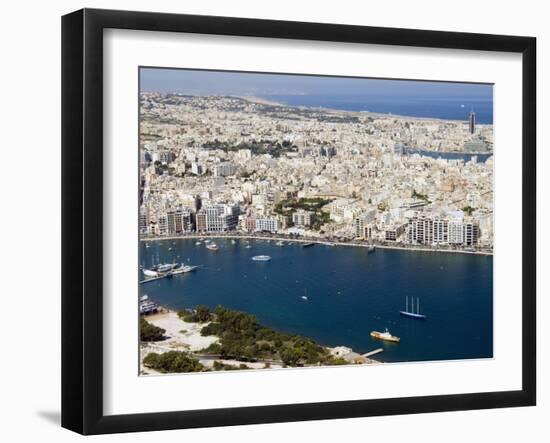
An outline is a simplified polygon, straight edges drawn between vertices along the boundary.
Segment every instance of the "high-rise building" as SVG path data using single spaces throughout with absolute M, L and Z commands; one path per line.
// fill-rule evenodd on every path
M 448 221 L 437 217 L 433 221 L 433 244 L 446 244 L 448 241 Z
M 448 240 L 449 244 L 460 245 L 464 243 L 464 231 L 463 224 L 462 220 L 450 220 L 448 224 Z
M 252 232 L 256 230 L 256 218 L 253 216 L 249 216 L 244 219 L 244 229 L 248 232 Z
M 408 227 L 408 242 L 412 244 L 422 244 L 426 245 L 447 244 L 459 246 L 472 246 L 478 244 L 479 235 L 479 224 L 465 221 L 456 218 L 449 220 L 438 217 L 432 217 L 423 215 L 409 220 Z
M 195 162 L 193 162 L 191 166 L 191 172 L 195 175 L 203 175 L 206 171 L 206 170 L 205 166 L 199 163 Z
M 376 209 L 370 209 L 360 215 L 356 217 L 354 221 L 355 233 L 356 237 L 363 238 L 371 238 L 372 234 L 372 227 L 371 223 L 375 220 L 376 213 Z M 367 227 L 370 228 L 368 232 L 364 229 Z
M 255 230 L 259 232 L 267 232 L 276 233 L 278 230 L 278 220 L 273 217 L 265 217 L 261 218 L 257 218 L 255 221 L 256 227 L 255 225 Z
M 292 219 L 293 223 L 297 226 L 310 226 L 315 223 L 316 216 L 315 212 L 302 210 L 298 210 L 298 211 L 292 214 Z
M 431 244 L 433 241 L 433 221 L 425 216 L 421 216 L 417 218 L 410 219 L 408 225 L 408 239 L 409 243 L 414 244 Z
M 168 228 L 167 215 L 163 214 L 159 216 L 156 230 L 158 235 L 166 235 L 168 232 Z
M 141 206 L 139 213 L 139 230 L 140 234 L 149 234 L 149 227 L 150 221 L 149 216 L 149 212 L 146 208 L 142 207 Z
M 229 162 L 223 162 L 219 164 L 218 164 L 213 167 L 213 173 L 214 177 L 223 177 L 235 175 L 237 169 L 235 165 Z
M 199 232 L 205 232 L 207 229 L 206 216 L 206 212 L 202 209 L 196 213 L 196 231 Z
M 194 215 L 191 210 L 184 208 L 173 211 L 167 212 L 168 233 L 172 235 L 175 234 L 179 234 L 193 231 L 194 227 Z
M 472 134 L 476 133 L 475 132 L 476 119 L 476 115 L 474 111 L 471 111 L 469 115 L 469 132 Z
M 479 237 L 479 225 L 469 222 L 465 222 L 464 225 L 464 245 L 469 246 L 477 245 Z
M 219 232 L 236 229 L 238 223 L 238 218 L 240 211 L 239 206 L 234 204 L 212 204 L 201 208 L 197 213 L 196 217 L 197 231 Z

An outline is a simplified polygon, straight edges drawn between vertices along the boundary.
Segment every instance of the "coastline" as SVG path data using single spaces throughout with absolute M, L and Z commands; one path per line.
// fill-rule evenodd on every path
M 243 239 L 284 241 L 302 243 L 312 243 L 333 246 L 361 247 L 366 248 L 371 247 L 370 243 L 357 241 L 343 242 L 328 239 L 310 238 L 296 238 L 271 234 L 267 235 L 248 234 L 235 232 L 226 234 L 222 233 L 205 234 L 194 233 L 176 236 L 156 236 L 144 237 L 140 236 L 139 242 L 187 239 L 213 238 L 228 239 Z M 435 248 L 431 247 L 411 246 L 410 247 L 404 246 L 374 243 L 375 248 L 384 249 L 418 252 L 455 253 L 475 255 L 493 256 L 493 252 L 487 251 L 475 251 L 457 249 Z
M 246 365 L 246 370 L 282 369 L 289 368 L 296 369 L 326 367 L 336 367 L 340 365 L 330 365 L 284 366 L 283 362 L 278 360 L 259 360 L 254 362 L 235 359 L 225 359 L 218 356 L 199 352 L 213 343 L 218 343 L 220 339 L 217 335 L 202 336 L 200 332 L 203 327 L 207 326 L 210 322 L 198 323 L 187 322 L 180 318 L 175 310 L 159 305 L 159 312 L 154 314 L 141 316 L 146 321 L 158 327 L 165 329 L 166 336 L 163 340 L 147 342 L 140 341 L 139 345 L 140 375 L 165 375 L 144 365 L 142 360 L 150 353 L 161 353 L 173 351 L 184 352 L 196 359 L 209 371 L 218 372 L 213 367 L 215 361 L 237 368 L 241 365 Z M 355 353 L 352 349 L 344 346 L 331 347 L 320 345 L 329 351 L 332 355 L 349 359 L 348 364 L 342 366 L 380 364 L 384 362 L 368 357 Z M 344 355 L 340 353 L 344 350 Z
M 331 113 L 343 113 L 349 115 L 369 116 L 376 118 L 393 118 L 401 120 L 402 119 L 416 119 L 424 121 L 439 121 L 460 123 L 464 123 L 464 120 L 458 119 L 447 119 L 439 117 L 427 117 L 406 115 L 398 114 L 377 112 L 366 110 L 359 111 L 333 108 L 321 106 L 292 105 L 274 101 L 265 98 L 253 96 L 234 96 L 252 103 L 261 104 L 306 110 L 321 111 Z M 493 126 L 493 123 L 480 123 L 479 126 Z

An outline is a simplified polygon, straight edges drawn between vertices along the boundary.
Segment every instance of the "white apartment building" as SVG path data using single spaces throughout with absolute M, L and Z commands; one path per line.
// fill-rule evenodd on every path
M 449 244 L 458 245 L 462 245 L 464 242 L 464 229 L 463 225 L 464 225 L 462 220 L 451 220 L 448 224 L 448 240 Z
M 221 232 L 235 229 L 237 227 L 240 210 L 239 206 L 234 204 L 212 204 L 202 208 L 197 212 L 196 219 L 196 230 L 200 232 Z
M 223 177 L 235 175 L 237 171 L 237 167 L 233 164 L 230 162 L 224 162 L 213 166 L 212 170 L 214 177 Z
M 168 232 L 168 226 L 167 215 L 163 214 L 159 216 L 157 225 L 156 226 L 156 230 L 158 235 L 166 235 Z
M 479 236 L 479 227 L 477 223 L 464 221 L 459 219 L 453 219 L 449 220 L 434 216 L 421 215 L 421 216 L 409 219 L 407 238 L 409 243 L 414 244 L 434 245 L 441 244 L 447 244 L 459 246 L 472 246 L 478 244 Z
M 149 212 L 146 208 L 142 207 L 141 206 L 139 213 L 139 233 L 142 234 L 146 235 L 150 233 L 150 223 Z
M 276 233 L 279 228 L 279 224 L 277 219 L 273 217 L 265 217 L 263 218 L 256 218 L 255 223 L 255 230 L 259 232 L 267 232 Z
M 359 216 L 355 218 L 354 222 L 355 232 L 356 237 L 363 238 L 371 238 L 372 234 L 372 224 L 375 220 L 376 216 L 376 209 L 369 209 Z M 368 228 L 369 229 L 368 233 L 364 230 Z
M 202 175 L 206 172 L 206 168 L 203 164 L 195 162 L 194 161 L 191 165 L 191 172 L 195 175 Z

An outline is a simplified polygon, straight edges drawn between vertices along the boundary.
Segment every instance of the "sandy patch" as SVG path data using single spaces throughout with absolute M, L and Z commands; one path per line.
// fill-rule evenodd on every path
M 195 352 L 206 348 L 211 344 L 217 342 L 218 338 L 214 336 L 201 336 L 200 331 L 208 323 L 191 323 L 185 322 L 179 318 L 176 312 L 169 311 L 146 317 L 147 321 L 166 330 L 165 335 L 170 338 L 155 343 L 174 350 L 185 350 Z

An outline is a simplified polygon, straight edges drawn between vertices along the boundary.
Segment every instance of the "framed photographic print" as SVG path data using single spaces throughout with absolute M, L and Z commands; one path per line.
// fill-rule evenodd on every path
M 124 432 L 535 405 L 536 394 L 535 190 L 535 38 L 231 18 L 85 9 L 62 17 L 63 186 L 62 426 L 84 434 Z

